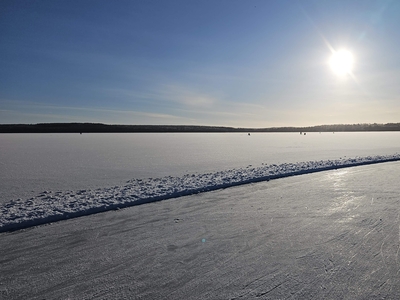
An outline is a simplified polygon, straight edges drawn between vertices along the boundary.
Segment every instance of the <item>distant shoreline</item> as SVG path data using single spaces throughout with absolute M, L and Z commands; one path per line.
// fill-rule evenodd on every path
M 223 133 L 234 132 L 244 132 L 248 133 L 259 132 L 345 132 L 365 132 L 388 131 L 400 131 L 400 123 L 375 124 L 347 124 L 321 125 L 306 127 L 281 127 L 259 128 L 241 128 L 217 126 L 176 125 L 111 125 L 99 123 L 40 123 L 38 124 L 0 124 L 0 133 L 125 133 L 208 133 L 219 132 Z

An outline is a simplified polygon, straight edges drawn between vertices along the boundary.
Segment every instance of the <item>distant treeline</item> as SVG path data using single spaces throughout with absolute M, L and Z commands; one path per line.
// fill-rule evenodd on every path
M 283 127 L 261 128 L 241 128 L 214 126 L 173 125 L 110 125 L 98 123 L 41 123 L 37 124 L 0 124 L 0 133 L 120 133 L 124 132 L 131 133 L 151 133 L 174 132 L 225 132 L 348 132 L 371 131 L 400 131 L 400 123 L 375 124 L 347 124 L 325 125 L 306 127 Z

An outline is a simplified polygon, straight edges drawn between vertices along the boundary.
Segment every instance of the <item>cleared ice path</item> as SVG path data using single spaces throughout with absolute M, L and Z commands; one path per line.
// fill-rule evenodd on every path
M 62 192 L 45 191 L 37 196 L 27 200 L 17 199 L 4 204 L 0 209 L 0 232 L 15 230 L 71 218 L 157 201 L 235 186 L 250 183 L 264 181 L 284 177 L 311 173 L 335 169 L 400 160 L 400 154 L 396 153 L 392 155 L 343 158 L 336 160 L 312 161 L 305 162 L 264 165 L 257 167 L 249 166 L 245 168 L 234 169 L 204 174 L 193 174 L 180 177 L 173 177 L 169 176 L 161 178 L 137 179 L 130 180 L 123 186 L 117 186 L 93 190 L 86 190 Z

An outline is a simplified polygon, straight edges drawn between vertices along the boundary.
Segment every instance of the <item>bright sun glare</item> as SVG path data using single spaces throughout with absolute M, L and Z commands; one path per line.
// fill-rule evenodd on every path
M 353 61 L 354 62 L 352 53 L 347 50 L 338 50 L 340 51 L 335 51 L 331 57 L 329 62 L 332 69 L 337 75 L 342 76 L 346 75 L 351 73 L 353 65 Z

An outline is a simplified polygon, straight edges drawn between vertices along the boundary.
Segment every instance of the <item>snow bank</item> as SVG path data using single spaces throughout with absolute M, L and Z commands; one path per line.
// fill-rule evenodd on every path
M 273 164 L 269 165 L 263 164 L 258 167 L 249 166 L 245 168 L 226 170 L 213 173 L 187 175 L 180 177 L 169 177 L 130 180 L 123 186 L 117 186 L 93 190 L 86 190 L 62 192 L 45 191 L 37 196 L 26 200 L 19 199 L 10 201 L 1 207 L 0 224 L 0 232 L 16 230 L 51 222 L 111 210 L 177 197 L 250 183 L 291 176 L 355 166 L 400 160 L 400 154 L 393 155 L 346 158 L 335 160 L 313 161 L 295 163 Z

